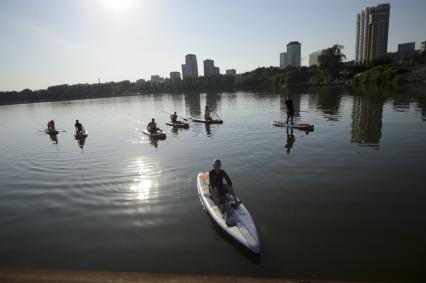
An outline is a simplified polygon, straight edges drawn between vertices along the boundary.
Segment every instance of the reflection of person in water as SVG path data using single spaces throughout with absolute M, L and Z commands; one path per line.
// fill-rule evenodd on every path
M 58 144 L 58 139 L 57 135 L 50 135 L 50 139 L 56 144 Z
M 205 122 L 206 133 L 207 131 L 207 136 L 210 136 L 211 135 L 211 131 L 210 124 L 206 123 Z
M 158 138 L 149 137 L 150 144 L 154 146 L 156 149 L 158 146 Z
M 287 138 L 287 145 L 286 143 L 285 148 L 287 148 L 287 154 L 289 154 L 291 149 L 292 148 L 295 141 L 295 137 L 293 133 L 293 128 L 290 128 L 289 130 L 288 126 L 286 130 Z
M 85 143 L 86 137 L 79 137 L 81 138 L 76 138 L 76 139 L 78 142 L 79 147 L 82 149 L 83 149 Z

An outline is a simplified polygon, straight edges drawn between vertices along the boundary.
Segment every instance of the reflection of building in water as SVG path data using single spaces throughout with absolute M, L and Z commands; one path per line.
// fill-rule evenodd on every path
M 313 106 L 323 112 L 326 119 L 330 121 L 338 121 L 341 113 L 339 113 L 341 105 L 341 101 L 344 90 L 340 88 L 332 87 L 322 87 L 320 88 L 311 90 L 311 94 L 309 98 L 309 106 Z
M 365 96 L 354 96 L 353 107 L 352 120 L 351 143 L 368 143 L 379 144 L 381 136 L 382 120 L 382 116 L 383 110 L 384 100 L 380 100 L 374 101 L 371 97 Z
M 422 96 L 419 96 L 417 99 L 418 108 L 420 108 L 422 117 L 423 122 L 424 121 L 426 121 L 426 97 Z
M 214 110 L 215 109 L 217 109 L 220 103 L 221 99 L 221 95 L 217 93 L 207 93 L 205 97 L 206 101 L 206 104 L 209 105 L 210 108 Z
M 195 115 L 200 115 L 201 111 L 200 94 L 198 93 L 188 93 L 184 94 L 186 112 L 189 113 L 190 116 Z

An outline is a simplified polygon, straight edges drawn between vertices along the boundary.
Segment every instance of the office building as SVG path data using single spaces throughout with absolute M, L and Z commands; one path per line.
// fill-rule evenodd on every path
M 293 41 L 289 43 L 288 42 L 286 52 L 284 52 L 280 53 L 280 68 L 284 68 L 288 66 L 300 67 L 301 65 L 301 45 L 298 41 Z
M 185 56 L 185 64 L 182 65 L 182 76 L 183 78 L 190 77 L 198 77 L 198 66 L 197 62 L 196 55 L 192 54 L 189 54 Z
M 164 81 L 164 78 L 163 78 L 158 75 L 151 75 L 151 79 L 150 82 L 153 83 L 160 83 Z
M 174 71 L 172 72 L 170 72 L 170 79 L 173 80 L 180 80 L 181 78 L 180 72 Z
M 227 69 L 226 71 L 226 75 L 230 76 L 234 76 L 235 78 L 236 74 L 236 70 L 234 69 Z
M 318 50 L 320 51 L 316 51 L 310 54 L 309 55 L 309 66 L 318 65 L 319 65 L 318 60 L 319 56 L 321 55 L 323 50 Z
M 424 52 L 426 49 L 426 41 L 422 42 L 421 43 L 420 48 L 420 52 Z
M 287 66 L 301 67 L 301 44 L 297 41 L 293 41 L 287 44 L 286 67 Z
M 215 70 L 214 61 L 210 59 L 207 59 L 203 61 L 204 67 L 204 76 L 214 75 L 215 74 Z
M 287 53 L 286 52 L 282 52 L 281 54 L 280 52 L 280 68 L 285 68 L 286 66 L 286 57 Z
M 404 43 L 398 44 L 398 53 L 404 53 L 409 52 L 407 53 L 414 52 L 415 50 L 415 42 L 407 42 L 409 43 Z
M 389 24 L 390 8 L 390 4 L 381 4 L 373 7 L 369 7 L 357 14 L 356 29 L 355 62 L 360 63 L 371 62 L 374 58 L 388 54 L 387 52 Z

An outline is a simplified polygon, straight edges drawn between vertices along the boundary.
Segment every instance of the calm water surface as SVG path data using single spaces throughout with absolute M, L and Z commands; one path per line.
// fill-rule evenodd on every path
M 414 281 L 424 277 L 423 271 L 426 253 L 426 193 L 424 182 L 426 163 L 426 100 L 401 94 L 390 98 L 355 94 L 337 89 L 289 93 L 295 102 L 297 120 L 315 124 L 315 131 L 308 133 L 272 127 L 271 122 L 285 116 L 285 95 L 243 92 L 215 94 L 154 95 L 47 103 L 0 106 L 0 266 L 39 267 L 102 270 L 330 279 Z M 237 192 L 250 211 L 256 223 L 262 246 L 261 257 L 251 256 L 228 240 L 212 223 L 204 212 L 196 192 L 196 176 L 198 172 L 210 169 L 212 160 L 217 157 L 221 159 L 225 170 L 230 174 Z M 226 122 L 222 125 L 191 124 L 189 129 L 174 131 L 164 124 L 169 116 L 161 110 L 196 117 L 206 104 L 216 105 L 216 113 Z M 167 133 L 167 139 L 154 144 L 141 131 L 153 116 Z M 42 132 L 48 120 L 53 118 L 62 131 L 55 142 Z M 90 134 L 85 141 L 76 141 L 73 136 L 74 119 L 79 119 Z

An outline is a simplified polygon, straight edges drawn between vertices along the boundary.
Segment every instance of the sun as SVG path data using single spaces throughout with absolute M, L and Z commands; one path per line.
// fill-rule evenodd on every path
M 135 2 L 135 0 L 101 0 L 102 3 L 110 10 L 115 12 L 120 13 L 124 12 L 130 9 L 131 9 Z

